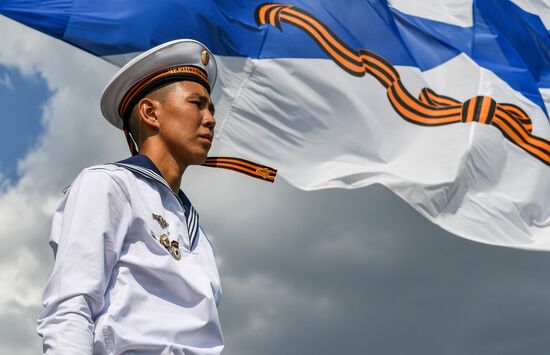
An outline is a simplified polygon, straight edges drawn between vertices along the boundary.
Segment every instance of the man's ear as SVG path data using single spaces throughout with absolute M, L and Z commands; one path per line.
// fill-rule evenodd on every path
M 159 123 L 157 113 L 159 106 L 159 102 L 150 98 L 144 97 L 139 101 L 137 105 L 138 113 L 141 118 L 142 122 L 151 128 L 157 130 L 159 127 Z

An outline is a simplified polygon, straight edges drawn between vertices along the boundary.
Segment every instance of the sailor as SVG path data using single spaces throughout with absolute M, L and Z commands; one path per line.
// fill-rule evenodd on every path
M 142 53 L 123 67 L 108 83 L 101 99 L 101 111 L 108 121 L 125 132 L 133 154 L 132 158 L 116 163 L 90 167 L 82 171 L 73 182 L 53 216 L 50 241 L 55 257 L 54 268 L 43 295 L 44 308 L 38 319 L 38 332 L 43 338 L 44 354 L 220 354 L 223 348 L 223 339 L 217 309 L 222 292 L 211 243 L 200 226 L 198 214 L 180 188 L 181 177 L 188 166 L 204 163 L 212 143 L 215 125 L 214 108 L 210 96 L 217 74 L 216 59 L 205 46 L 197 41 L 184 39 L 165 43 Z M 269 171 L 248 166 L 262 176 L 270 175 Z

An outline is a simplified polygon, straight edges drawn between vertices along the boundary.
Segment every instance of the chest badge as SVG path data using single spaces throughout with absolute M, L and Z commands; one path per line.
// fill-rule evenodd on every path
M 175 240 L 170 240 L 168 236 L 170 231 L 167 231 L 167 234 L 160 235 L 159 240 L 160 244 L 168 251 L 175 260 L 181 260 L 181 252 L 179 248 L 179 243 Z M 158 222 L 158 223 L 162 229 L 168 229 L 169 225 L 164 218 L 160 215 L 153 213 L 152 214 L 153 219 Z M 153 237 L 155 237 L 153 232 L 151 231 Z
M 164 234 L 163 234 L 159 237 L 159 241 L 162 246 L 168 251 L 175 260 L 180 260 L 181 258 L 181 252 L 179 247 L 179 243 L 175 240 L 171 240 Z
M 169 225 L 164 218 L 160 215 L 153 213 L 152 212 L 152 216 L 155 221 L 157 221 L 162 229 L 165 229 L 169 227 Z
M 166 248 L 170 248 L 170 241 L 168 237 L 164 234 L 160 236 L 159 242 Z
M 180 260 L 181 258 L 181 253 L 179 247 L 179 245 L 177 241 L 171 241 L 171 245 L 169 251 L 172 256 L 175 260 Z

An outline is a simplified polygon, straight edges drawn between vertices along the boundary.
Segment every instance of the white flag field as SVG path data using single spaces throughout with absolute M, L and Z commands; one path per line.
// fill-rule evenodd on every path
M 24 1 L 11 0 L 0 3 L 0 13 L 121 66 L 138 54 L 158 44 L 179 38 L 193 38 L 207 45 L 216 56 L 219 74 L 213 96 L 216 107 L 216 138 L 246 158 L 277 168 L 279 176 L 300 189 L 358 188 L 377 183 L 385 185 L 430 220 L 457 235 L 483 243 L 535 250 L 550 251 L 550 5 L 544 1 L 512 0 L 443 0 L 295 1 L 276 3 L 255 2 L 203 2 L 174 0 L 158 3 L 102 0 Z

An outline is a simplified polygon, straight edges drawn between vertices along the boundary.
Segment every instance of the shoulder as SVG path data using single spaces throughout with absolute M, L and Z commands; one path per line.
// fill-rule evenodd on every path
M 82 170 L 82 173 L 89 172 L 94 173 L 92 172 L 104 173 L 112 175 L 118 175 L 123 174 L 128 171 L 128 170 L 114 163 L 105 163 L 107 164 L 103 164 L 91 166 L 86 168 Z
M 131 180 L 135 178 L 133 174 L 126 169 L 112 164 L 103 164 L 88 167 L 82 170 L 67 189 L 65 191 L 66 194 L 70 194 L 74 190 L 78 190 L 82 189 L 91 190 L 99 192 L 120 192 L 128 196 L 128 186 Z

